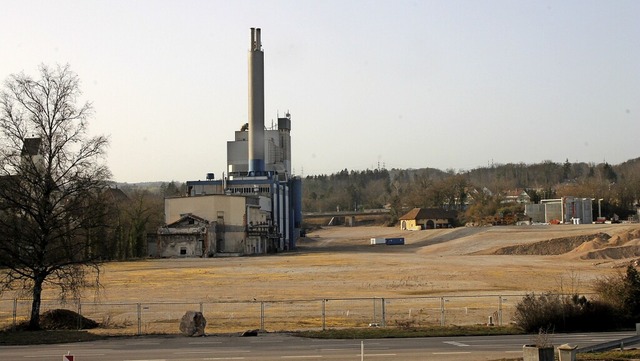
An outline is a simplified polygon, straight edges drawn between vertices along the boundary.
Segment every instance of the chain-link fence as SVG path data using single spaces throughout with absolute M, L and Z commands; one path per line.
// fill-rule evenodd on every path
M 207 333 L 226 333 L 257 329 L 271 331 L 323 330 L 333 328 L 443 326 L 456 325 L 505 325 L 511 323 L 516 304 L 523 298 L 522 294 L 506 295 L 447 296 L 439 297 L 313 299 L 315 300 L 245 301 L 111 303 L 81 301 L 66 302 L 43 300 L 41 304 L 41 313 L 56 309 L 68 309 L 100 324 L 96 332 L 108 334 L 138 334 L 177 333 L 181 319 L 186 311 L 201 311 L 207 320 Z M 11 328 L 29 319 L 31 308 L 31 299 L 0 299 L 0 329 Z

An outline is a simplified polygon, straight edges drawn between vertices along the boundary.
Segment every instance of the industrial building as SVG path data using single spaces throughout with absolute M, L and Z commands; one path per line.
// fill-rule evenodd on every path
M 220 179 L 215 179 L 214 173 L 207 173 L 205 181 L 187 181 L 187 195 L 165 199 L 165 226 L 160 228 L 155 241 L 156 257 L 192 256 L 248 255 L 284 251 L 295 249 L 302 221 L 301 203 L 301 179 L 291 174 L 291 115 L 287 112 L 284 117 L 278 117 L 277 129 L 265 129 L 264 118 L 264 56 L 261 40 L 261 28 L 251 28 L 251 39 L 248 57 L 249 71 L 248 122 L 240 127 L 233 140 L 227 143 L 227 169 Z
M 591 224 L 593 220 L 592 198 L 563 197 L 558 199 L 542 199 L 539 204 L 529 204 L 525 205 L 525 215 L 529 217 L 533 223 L 560 223 L 583 224 Z

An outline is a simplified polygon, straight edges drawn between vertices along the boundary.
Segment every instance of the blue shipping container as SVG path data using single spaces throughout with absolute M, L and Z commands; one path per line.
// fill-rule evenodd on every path
M 404 238 L 385 238 L 385 241 L 386 245 L 404 245 Z

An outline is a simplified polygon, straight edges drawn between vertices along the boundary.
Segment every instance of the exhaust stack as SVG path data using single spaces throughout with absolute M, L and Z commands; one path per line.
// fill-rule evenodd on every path
M 255 175 L 261 175 L 265 170 L 264 145 L 264 55 L 261 44 L 260 28 L 251 28 L 251 42 L 248 57 L 249 78 L 248 111 L 249 120 L 248 169 L 249 173 Z

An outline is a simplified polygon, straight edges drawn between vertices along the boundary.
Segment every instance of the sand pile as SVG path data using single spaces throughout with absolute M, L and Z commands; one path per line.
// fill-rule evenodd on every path
M 634 244 L 630 244 L 623 246 L 606 248 L 594 251 L 588 252 L 585 254 L 580 256 L 581 259 L 620 259 L 633 258 L 640 257 L 640 247 L 638 242 L 634 242 Z
M 614 244 L 618 241 L 613 239 L 617 237 L 615 236 L 613 237 L 609 238 L 596 237 L 589 241 L 583 243 L 571 251 L 571 253 L 578 253 L 580 254 L 609 247 L 612 245 L 612 239 Z
M 617 259 L 634 258 L 640 256 L 640 229 L 619 233 L 610 238 L 606 243 L 594 243 L 584 247 L 580 247 L 575 250 L 575 253 L 579 253 L 581 259 Z
M 583 259 L 623 259 L 640 257 L 640 229 L 627 231 L 610 236 L 604 233 L 557 238 L 533 243 L 510 246 L 501 248 L 494 252 L 494 254 L 501 255 L 558 255 L 565 254 L 574 256 Z
M 606 243 L 611 237 L 605 233 L 598 233 L 594 234 L 558 238 L 527 244 L 523 244 L 504 247 L 495 251 L 494 254 L 499 255 L 558 255 L 570 252 L 580 247 L 595 247 L 600 244 Z
M 619 259 L 634 258 L 640 256 L 640 230 L 632 230 L 634 231 L 625 232 L 615 235 L 609 239 L 609 241 L 604 244 L 593 245 L 590 249 L 583 249 L 579 252 L 576 248 L 576 253 L 581 253 L 580 258 L 583 259 Z

